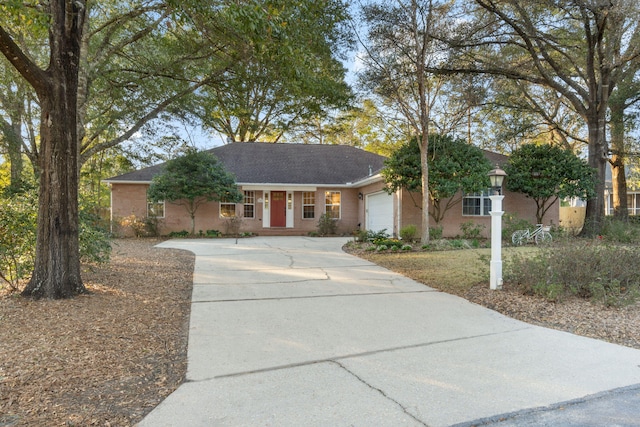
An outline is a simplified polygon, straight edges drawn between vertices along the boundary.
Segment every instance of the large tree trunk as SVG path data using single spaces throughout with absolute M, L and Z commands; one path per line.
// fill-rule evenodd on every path
M 40 129 L 41 149 L 39 161 L 40 173 L 40 192 L 35 265 L 32 277 L 22 295 L 38 298 L 68 298 L 86 291 L 81 279 L 80 268 L 78 210 L 78 165 L 77 114 L 78 65 L 80 54 L 80 45 L 85 9 L 82 1 L 51 0 L 50 46 L 51 56 L 49 67 L 44 74 L 45 79 L 36 89 L 42 108 Z
M 606 169 L 607 158 L 605 150 L 606 145 L 605 122 L 604 113 L 597 113 L 587 115 L 587 121 L 589 134 L 588 157 L 588 163 L 596 172 L 595 196 L 591 199 L 587 200 L 585 222 L 581 235 L 586 236 L 592 236 L 600 234 L 605 213 L 604 204 Z M 606 105 L 605 101 L 599 105 Z
M 621 155 L 613 154 L 611 159 L 612 183 L 612 199 L 613 215 L 616 220 L 627 221 L 629 216 L 628 212 L 627 193 L 627 185 L 626 181 L 624 157 Z
M 628 220 L 627 189 L 625 166 L 624 126 L 624 106 L 611 97 L 609 105 L 611 113 L 611 140 L 612 156 L 610 161 L 612 174 L 612 198 L 613 214 L 615 218 L 624 221 Z
M 42 110 L 40 169 L 40 184 L 36 254 L 34 270 L 31 280 L 23 292 L 25 296 L 52 298 L 68 298 L 85 291 L 80 274 L 78 212 L 78 176 L 77 149 L 75 133 L 75 115 L 64 108 L 56 108 L 52 106 L 68 106 L 68 101 L 63 85 L 53 85 L 51 99 L 41 100 Z
M 420 136 L 421 169 L 422 175 L 421 179 L 422 187 L 422 199 L 421 244 L 428 244 L 430 239 L 429 226 L 429 197 L 428 176 L 429 172 L 428 161 L 428 146 L 429 142 L 428 133 L 428 127 L 424 134 Z

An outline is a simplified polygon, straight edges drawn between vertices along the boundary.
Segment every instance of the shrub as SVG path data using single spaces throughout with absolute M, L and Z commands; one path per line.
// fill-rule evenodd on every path
M 144 235 L 146 235 L 154 237 L 158 237 L 160 234 L 159 227 L 160 223 L 160 219 L 155 216 L 149 216 L 144 219 Z
M 533 256 L 514 255 L 504 264 L 504 281 L 518 287 L 523 293 L 539 295 L 552 301 L 558 301 L 572 295 L 608 305 L 617 306 L 633 303 L 640 297 L 640 273 L 636 267 L 640 261 L 640 248 L 588 241 L 581 241 L 577 243 L 570 243 L 560 246 L 546 247 L 538 249 Z
M 322 214 L 317 225 L 318 229 L 318 233 L 320 236 L 324 236 L 336 234 L 337 228 L 337 220 L 336 220 L 325 214 Z
M 482 233 L 485 228 L 485 226 L 481 224 L 477 224 L 472 221 L 468 221 L 460 224 L 460 228 L 463 234 L 463 238 L 470 240 L 474 239 L 478 239 L 482 237 Z
M 120 224 L 121 228 L 130 229 L 133 233 L 135 237 L 142 237 L 146 235 L 146 230 L 147 226 L 144 220 L 137 217 L 137 216 L 133 214 L 128 216 L 121 219 Z
M 208 229 L 210 230 L 206 230 L 205 235 L 208 237 L 220 237 L 222 233 L 220 231 L 213 229 Z
M 37 204 L 35 195 L 26 193 L 10 195 L 0 201 L 3 205 L 0 211 L 0 279 L 7 283 L 12 290 L 17 291 L 21 281 L 29 277 L 34 267 L 37 223 Z
M 100 220 L 97 216 L 81 212 L 79 216 L 79 248 L 81 261 L 88 263 L 101 264 L 105 264 L 109 262 L 112 249 L 111 244 L 111 240 L 108 231 L 104 229 L 100 226 Z
M 366 241 L 372 242 L 372 243 L 378 240 L 383 239 L 389 238 L 391 236 L 386 232 L 386 228 L 378 231 L 372 231 L 370 230 L 366 231 Z
M 242 223 L 242 218 L 237 216 L 233 216 L 226 219 L 224 224 L 225 230 L 225 235 L 230 236 L 237 236 L 240 234 L 240 230 Z
M 469 246 L 464 240 L 460 239 L 454 239 L 449 242 L 452 249 L 453 248 L 458 249 L 462 249 Z
M 354 240 L 357 242 L 366 242 L 368 234 L 366 230 L 364 230 L 358 229 L 353 232 Z
M 629 222 L 622 221 L 611 218 L 606 218 L 602 224 L 601 235 L 604 239 L 611 242 L 628 243 L 635 243 L 640 241 L 640 226 L 629 221 Z
M 441 226 L 436 226 L 434 227 L 429 227 L 429 235 L 430 239 L 441 239 L 442 237 L 443 231 L 443 227 Z
M 168 237 L 173 238 L 183 238 L 189 236 L 190 232 L 186 230 L 182 230 L 180 231 L 173 231 L 168 234 Z
M 399 233 L 400 237 L 403 241 L 410 242 L 411 242 L 415 241 L 417 233 L 417 226 L 412 224 L 410 224 L 406 226 L 401 228 Z
M 375 239 L 373 242 L 374 245 L 379 245 L 377 246 L 383 245 L 389 247 L 395 247 L 399 248 L 403 246 L 403 242 L 397 239 L 385 238 L 378 238 L 380 239 Z

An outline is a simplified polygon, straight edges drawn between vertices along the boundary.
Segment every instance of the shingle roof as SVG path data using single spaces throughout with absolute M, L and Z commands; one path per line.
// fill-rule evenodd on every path
M 226 170 L 234 174 L 238 183 L 243 184 L 291 184 L 314 185 L 342 185 L 359 181 L 377 173 L 383 168 L 385 157 L 350 146 L 338 145 L 277 144 L 263 143 L 232 143 L 208 150 L 224 164 Z M 163 170 L 164 163 L 110 178 L 106 182 L 150 182 L 152 178 Z
M 508 156 L 498 153 L 482 149 L 483 152 L 485 156 L 494 166 L 497 165 L 501 167 L 505 167 L 503 166 L 508 162 L 509 158 Z

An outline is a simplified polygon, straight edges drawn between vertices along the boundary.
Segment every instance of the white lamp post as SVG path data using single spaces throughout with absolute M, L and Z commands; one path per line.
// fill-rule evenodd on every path
M 491 250 L 490 273 L 490 289 L 495 290 L 502 289 L 502 268 L 501 245 L 502 239 L 501 235 L 502 229 L 502 225 L 501 218 L 504 213 L 502 210 L 502 201 L 504 197 L 502 194 L 502 189 L 503 181 L 506 176 L 505 171 L 500 168 L 497 164 L 495 168 L 488 173 L 490 180 L 492 189 L 492 193 L 490 197 L 491 203 Z

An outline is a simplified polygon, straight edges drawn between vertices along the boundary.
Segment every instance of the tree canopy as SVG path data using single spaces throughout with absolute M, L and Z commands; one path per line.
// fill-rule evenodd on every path
M 222 163 L 210 152 L 191 149 L 181 156 L 167 162 L 162 173 L 154 177 L 148 191 L 148 198 L 153 201 L 167 201 L 184 207 L 189 214 L 192 222 L 191 234 L 195 234 L 195 213 L 204 202 L 212 201 L 240 202 L 244 195 L 237 189 L 234 176 L 224 170 Z
M 507 174 L 506 187 L 509 191 L 516 191 L 524 194 L 535 201 L 537 206 L 536 219 L 538 223 L 543 223 L 544 216 L 553 203 L 560 199 L 576 197 L 586 199 L 593 196 L 595 189 L 595 170 L 584 160 L 579 158 L 570 150 L 556 146 L 548 145 L 525 144 L 516 149 L 512 154 L 504 169 Z
M 307 0 L 294 2 L 278 0 L 255 1 L 255 10 L 237 16 L 237 22 L 253 29 L 254 33 L 248 43 L 226 47 L 236 59 L 219 78 L 206 85 L 197 94 L 195 112 L 205 126 L 218 132 L 231 141 L 255 141 L 278 142 L 284 134 L 313 119 L 326 116 L 329 110 L 347 108 L 352 98 L 351 88 L 344 81 L 346 70 L 340 59 L 345 50 L 351 47 L 351 29 L 347 24 L 350 17 L 348 4 L 342 0 L 317 1 Z M 196 22 L 205 31 L 218 26 L 218 22 L 203 19 Z M 252 16 L 255 14 L 266 14 L 266 16 Z
M 106 0 L 96 2 L 52 0 L 34 8 L 32 2 L 0 2 L 0 10 L 5 18 L 0 25 L 1 86 L 8 89 L 0 97 L 0 129 L 3 148 L 11 162 L 11 177 L 18 184 L 23 153 L 27 155 L 40 179 L 38 243 L 34 274 L 24 295 L 64 298 L 83 292 L 78 252 L 78 185 L 80 168 L 87 162 L 92 169 L 105 163 L 89 160 L 131 140 L 140 145 L 159 139 L 151 123 L 163 113 L 174 119 L 189 120 L 207 98 L 198 97 L 206 91 L 257 80 L 265 68 L 270 70 L 267 86 L 289 85 L 279 100 L 296 101 L 302 109 L 288 112 L 292 117 L 310 109 L 316 115 L 344 103 L 350 92 L 344 81 L 344 68 L 337 59 L 337 48 L 348 45 L 346 25 L 347 9 L 342 1 L 319 2 L 306 0 L 300 2 L 251 0 L 240 2 L 224 0 L 210 2 L 161 0 L 137 2 Z M 254 121 L 265 117 L 266 108 L 252 116 Z
M 432 206 L 429 213 L 435 222 L 439 223 L 444 217 L 447 211 L 462 200 L 462 193 L 472 193 L 484 191 L 489 185 L 488 173 L 492 166 L 480 148 L 467 144 L 463 139 L 456 139 L 447 135 L 432 134 L 429 139 L 430 143 L 428 156 L 430 169 L 429 180 L 429 196 L 432 202 Z M 420 152 L 417 138 L 413 138 L 401 147 L 386 160 L 382 174 L 385 179 L 387 192 L 391 193 L 403 188 L 411 192 L 421 192 L 422 186 Z
M 640 61 L 640 25 L 637 18 L 637 2 L 630 0 L 599 2 L 576 0 L 561 2 L 542 0 L 534 2 L 517 0 L 498 1 L 470 0 L 464 4 L 469 8 L 460 8 L 461 18 L 455 31 L 442 37 L 450 40 L 453 51 L 445 65 L 431 68 L 432 72 L 486 74 L 524 82 L 547 88 L 564 99 L 587 124 L 588 162 L 597 172 L 596 191 L 587 201 L 586 218 L 594 227 L 582 231 L 597 233 L 604 215 L 605 168 L 609 154 L 606 137 L 606 125 L 610 96 L 625 75 L 624 70 Z

